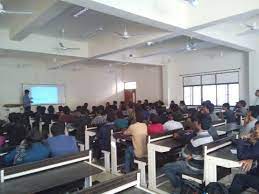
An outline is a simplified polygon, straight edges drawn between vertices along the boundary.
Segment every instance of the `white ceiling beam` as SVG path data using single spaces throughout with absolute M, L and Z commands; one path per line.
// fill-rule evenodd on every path
M 12 26 L 10 30 L 10 38 L 11 40 L 20 41 L 22 40 L 32 33 L 34 29 L 38 29 L 43 26 L 63 12 L 66 9 L 71 5 L 55 0 L 44 0 L 40 1 L 32 1 L 34 2 L 29 1 L 30 3 L 30 7 L 34 7 L 32 11 L 34 12 L 31 16 L 23 17 L 25 18 L 21 23 L 20 19 L 15 22 L 15 25 Z M 27 1 L 23 1 L 19 3 L 24 3 Z

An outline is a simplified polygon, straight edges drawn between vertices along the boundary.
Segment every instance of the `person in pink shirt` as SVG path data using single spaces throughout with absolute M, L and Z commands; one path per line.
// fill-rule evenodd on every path
M 161 124 L 159 116 L 155 114 L 151 114 L 150 117 L 150 123 L 148 127 L 148 134 L 151 135 L 156 135 L 165 133 L 165 131 L 163 125 Z

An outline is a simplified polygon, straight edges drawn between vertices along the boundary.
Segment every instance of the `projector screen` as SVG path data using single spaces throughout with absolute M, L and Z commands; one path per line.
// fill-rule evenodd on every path
M 31 97 L 33 102 L 32 105 L 44 105 L 65 104 L 65 97 L 64 86 L 62 85 L 29 85 L 23 84 L 23 93 L 24 95 L 24 90 L 28 89 L 30 92 L 30 97 Z

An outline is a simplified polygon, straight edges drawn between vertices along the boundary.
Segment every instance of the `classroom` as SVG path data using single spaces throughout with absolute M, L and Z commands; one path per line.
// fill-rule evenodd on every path
M 259 194 L 259 19 L 259 0 L 253 0 L 79 0 L 0 0 L 0 190 L 0 194 L 189 194 Z

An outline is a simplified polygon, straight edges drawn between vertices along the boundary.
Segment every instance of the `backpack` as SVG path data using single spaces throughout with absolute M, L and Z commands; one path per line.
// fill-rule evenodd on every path
M 202 186 L 197 183 L 186 180 L 184 180 L 182 186 L 181 190 L 181 194 L 203 194 L 203 190 Z
M 229 194 L 229 192 L 227 188 L 224 184 L 216 182 L 212 182 L 214 183 L 210 183 L 206 188 L 206 193 L 211 194 Z

